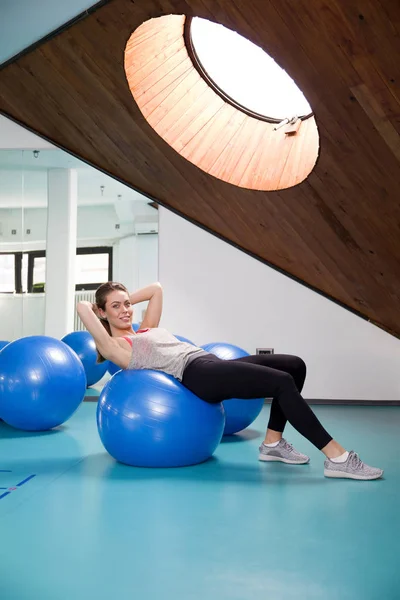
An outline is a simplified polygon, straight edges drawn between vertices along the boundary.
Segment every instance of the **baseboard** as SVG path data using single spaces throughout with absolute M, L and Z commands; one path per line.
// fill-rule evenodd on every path
M 306 399 L 306 402 L 310 405 L 326 405 L 349 406 L 400 406 L 400 400 L 363 400 L 341 399 Z M 266 399 L 265 404 L 271 404 L 271 399 Z
M 306 399 L 306 402 L 310 405 L 319 405 L 354 406 L 400 406 L 400 400 L 362 400 L 340 399 Z M 89 395 L 84 397 L 84 402 L 98 402 L 99 396 Z M 271 399 L 266 399 L 264 404 L 271 404 Z

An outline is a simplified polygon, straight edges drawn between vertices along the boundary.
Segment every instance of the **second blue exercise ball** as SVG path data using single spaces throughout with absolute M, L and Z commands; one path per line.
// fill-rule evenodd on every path
M 264 403 L 264 398 L 254 399 L 235 399 L 227 400 L 223 402 L 226 417 L 226 421 L 224 435 L 231 435 L 240 431 L 246 428 L 255 420 L 262 410 Z M 213 354 L 224 360 L 229 360 L 238 359 L 249 355 L 246 351 L 239 347 L 228 343 L 212 343 L 202 346 L 204 350 Z
M 100 395 L 97 412 L 97 420 L 100 437 L 104 446 L 111 456 L 120 462 L 133 466 L 150 467 L 179 467 L 200 463 L 208 459 L 214 453 L 223 435 L 225 420 L 222 404 L 208 404 L 197 397 L 172 376 L 154 370 L 121 370 L 108 381 Z
M 114 375 L 116 373 L 121 370 L 121 367 L 114 363 L 110 361 L 108 361 L 108 365 L 107 369 L 110 375 Z
M 10 343 L 9 341 L 1 340 L 0 341 L 0 351 Z
M 0 353 L 2 349 L 10 343 L 9 341 L 1 340 L 0 341 Z M 2 421 L 1 417 L 0 416 L 0 421 Z
M 93 336 L 87 331 L 77 331 L 72 333 L 71 333 L 62 338 L 62 341 L 73 349 L 81 360 L 86 373 L 87 383 L 88 386 L 94 385 L 103 377 L 107 370 L 108 366 L 108 360 L 100 363 L 97 362 L 97 354 L 96 345 Z
M 70 418 L 83 400 L 86 388 L 86 378 L 83 366 L 74 351 L 61 341 L 47 336 L 29 336 L 9 343 L 0 353 L 0 416 L 7 423 L 16 428 L 29 431 L 39 431 L 48 430 L 60 425 Z

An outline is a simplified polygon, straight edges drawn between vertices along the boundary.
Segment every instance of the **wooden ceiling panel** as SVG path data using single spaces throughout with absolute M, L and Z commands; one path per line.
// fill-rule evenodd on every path
M 48 139 L 240 247 L 400 336 L 400 265 L 399 141 L 400 127 L 400 4 L 391 0 L 295 0 L 151 0 L 114 0 L 0 71 L 0 110 Z M 260 192 L 234 187 L 198 169 L 165 143 L 144 119 L 129 90 L 124 69 L 124 51 L 132 32 L 149 18 L 183 13 L 205 17 L 226 24 L 266 49 L 295 80 L 309 100 L 316 117 L 320 139 L 320 152 L 317 164 L 307 180 L 293 188 L 276 192 Z M 182 136 L 182 128 L 172 134 Z M 176 77 L 184 75 L 177 67 Z

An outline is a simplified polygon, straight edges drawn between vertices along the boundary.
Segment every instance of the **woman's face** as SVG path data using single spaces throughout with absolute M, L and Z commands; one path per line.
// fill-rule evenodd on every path
M 118 329 L 126 329 L 132 331 L 132 324 L 133 308 L 130 302 L 128 294 L 121 290 L 113 290 L 107 297 L 105 311 L 99 310 L 100 316 L 107 319 L 110 325 L 111 326 Z

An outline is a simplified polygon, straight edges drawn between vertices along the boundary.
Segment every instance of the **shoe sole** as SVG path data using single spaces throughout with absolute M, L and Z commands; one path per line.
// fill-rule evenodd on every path
M 282 462 L 286 464 L 297 464 L 295 465 L 307 464 L 310 462 L 309 459 L 304 461 L 295 461 L 279 457 L 264 455 L 260 454 L 259 457 L 259 461 L 268 462 Z
M 375 480 L 380 478 L 383 476 L 383 472 L 380 474 L 375 475 L 377 476 L 366 476 L 356 475 L 344 472 L 338 471 L 324 470 L 324 476 L 328 478 L 341 478 L 359 480 L 367 481 L 371 480 Z

